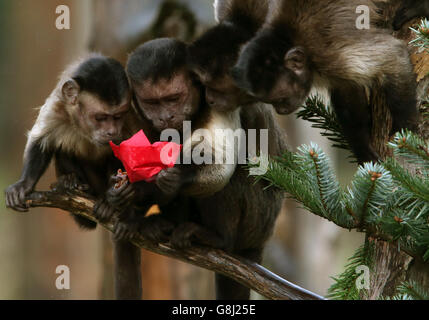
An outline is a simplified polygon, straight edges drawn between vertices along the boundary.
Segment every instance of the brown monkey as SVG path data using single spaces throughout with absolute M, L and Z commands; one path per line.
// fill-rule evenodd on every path
M 127 77 L 123 67 L 116 60 L 95 54 L 71 64 L 63 73 L 57 85 L 40 110 L 37 120 L 29 133 L 24 155 L 24 165 L 20 180 L 6 189 L 6 206 L 18 211 L 28 211 L 28 206 L 25 200 L 26 196 L 31 193 L 53 157 L 55 158 L 55 166 L 59 182 L 57 188 L 77 188 L 83 190 L 96 197 L 103 197 L 107 188 L 110 176 L 120 164 L 114 158 L 108 141 L 118 142 L 130 136 L 133 130 L 130 109 L 130 101 L 131 95 Z M 140 273 L 140 250 L 127 242 L 115 242 L 116 266 L 117 298 L 139 298 L 141 294 Z M 96 223 L 72 214 L 80 227 L 91 229 L 96 227 Z M 123 274 L 127 277 L 117 276 Z
M 379 87 L 384 94 L 393 118 L 392 133 L 404 128 L 415 128 L 418 115 L 416 104 L 416 89 L 415 78 L 406 45 L 383 30 L 372 25 L 369 30 L 359 30 L 356 25 L 356 10 L 359 5 L 366 5 L 370 10 L 371 17 L 377 17 L 376 9 L 372 1 L 326 0 L 272 0 L 266 22 L 251 41 L 245 45 L 235 66 L 232 70 L 232 74 L 238 86 L 258 99 L 273 104 L 279 114 L 289 114 L 299 108 L 313 87 L 324 87 L 330 89 L 331 101 L 340 123 L 353 151 L 360 162 L 377 160 L 378 157 L 370 145 L 371 119 L 369 110 L 368 93 Z
M 190 45 L 189 52 L 190 67 L 204 85 L 207 103 L 214 109 L 224 111 L 236 109 L 237 107 L 249 104 L 258 100 L 237 87 L 229 72 L 237 61 L 242 46 L 250 40 L 264 23 L 268 9 L 268 1 L 252 0 L 215 0 L 215 16 L 218 24 L 207 31 Z
M 222 248 L 231 253 L 240 255 L 256 262 L 261 262 L 263 249 L 272 232 L 275 220 L 281 208 L 283 193 L 276 189 L 264 189 L 268 186 L 261 181 L 255 184 L 247 169 L 241 165 L 237 165 L 233 174 L 226 186 L 214 193 L 202 195 L 189 194 L 184 188 L 173 200 L 169 200 L 162 191 L 151 193 L 147 184 L 124 185 L 114 194 L 113 190 L 109 191 L 111 203 L 124 207 L 138 204 L 149 195 L 152 201 L 161 194 L 165 203 L 161 207 L 161 215 L 138 219 L 138 213 L 134 213 L 134 219 L 128 220 L 128 226 L 121 226 L 121 234 L 131 236 L 137 231 L 156 240 L 170 240 L 173 245 L 181 248 L 189 246 L 192 242 Z M 205 128 L 209 128 L 207 119 L 219 121 L 220 118 L 206 116 L 211 113 L 227 115 L 232 111 L 239 112 L 241 127 L 246 130 L 255 128 L 258 142 L 260 129 L 267 129 L 270 137 L 269 155 L 280 155 L 285 148 L 283 135 L 275 122 L 272 109 L 265 106 L 257 106 L 244 110 L 237 107 L 226 110 L 208 108 L 204 103 L 202 87 L 193 78 L 189 69 L 186 46 L 177 40 L 167 40 L 155 40 L 145 44 L 130 56 L 127 69 L 136 98 L 136 107 L 145 119 L 152 124 L 152 131 L 156 134 L 166 128 L 176 128 L 181 129 L 183 120 L 191 119 L 196 124 L 203 122 Z M 216 274 L 216 294 L 218 299 L 248 299 L 250 290 L 222 275 Z M 182 84 L 193 84 L 198 88 L 200 103 L 198 109 L 187 107 L 185 92 L 194 91 L 176 83 L 177 76 Z M 196 174 L 206 178 L 199 181 L 207 181 L 206 185 L 217 181 L 215 172 L 200 167 Z M 167 186 L 170 182 L 175 190 L 176 179 L 166 179 L 163 183 Z M 198 188 L 198 180 L 193 180 L 193 185 Z M 231 127 L 230 123 L 224 122 L 224 127 Z M 179 87 L 182 94 L 175 96 Z M 174 97 L 178 98 L 174 101 L 168 101 Z M 151 187 L 160 185 L 159 181 Z

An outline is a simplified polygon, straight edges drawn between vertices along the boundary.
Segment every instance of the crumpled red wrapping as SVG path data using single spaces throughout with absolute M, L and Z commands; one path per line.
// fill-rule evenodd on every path
M 182 146 L 172 142 L 158 142 L 151 144 L 150 142 L 142 130 L 141 130 L 131 138 L 123 142 L 118 146 L 111 142 L 110 145 L 115 155 L 123 164 L 128 176 L 129 181 L 132 183 L 140 181 L 152 181 L 155 175 L 157 175 L 163 169 L 174 167 L 176 161 L 179 156 Z

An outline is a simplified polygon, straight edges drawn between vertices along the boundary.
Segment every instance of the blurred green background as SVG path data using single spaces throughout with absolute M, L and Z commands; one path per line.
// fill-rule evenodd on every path
M 166 0 L 67 0 L 0 0 L 0 151 L 0 188 L 3 190 L 19 178 L 27 132 L 32 126 L 37 115 L 37 107 L 42 105 L 54 87 L 58 75 L 66 65 L 90 49 L 99 51 L 125 62 L 127 54 L 140 43 L 157 36 L 173 36 L 189 41 L 214 23 L 212 0 Z M 17 213 L 5 208 L 3 192 L 0 201 L 0 299 L 112 299 L 112 254 L 109 234 L 100 228 L 92 232 L 80 231 L 66 212 L 48 208 L 33 209 L 28 213 Z M 341 230 L 334 225 L 296 208 L 294 203 L 285 200 L 284 209 L 277 222 L 275 234 L 266 249 L 264 265 L 285 278 L 317 293 L 324 295 L 332 282 L 330 278 L 341 271 L 346 260 L 363 241 L 363 235 Z M 142 255 L 144 299 L 210 299 L 214 297 L 212 272 L 144 251 Z M 290 116 L 278 118 L 288 134 L 288 141 L 292 148 L 313 140 L 323 147 L 331 157 L 341 181 L 347 183 L 356 168 L 346 162 L 347 155 L 331 149 L 328 142 L 307 124 Z M 55 286 L 55 270 L 58 265 L 67 265 L 71 272 L 71 290 L 58 290 Z M 56 8 L 60 5 L 68 5 L 71 12 L 71 30 L 56 30 Z M 38 185 L 37 189 L 46 190 L 55 179 L 51 166 Z

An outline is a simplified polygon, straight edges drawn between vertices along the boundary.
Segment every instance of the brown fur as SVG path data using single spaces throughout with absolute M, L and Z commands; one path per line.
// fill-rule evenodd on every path
M 372 0 L 273 0 L 270 6 L 270 14 L 265 26 L 275 26 L 281 22 L 286 24 L 292 31 L 292 40 L 295 45 L 304 47 L 312 62 L 316 66 L 319 73 L 330 80 L 337 79 L 353 80 L 366 87 L 373 86 L 372 79 L 382 82 L 384 73 L 393 74 L 401 74 L 404 70 L 410 70 L 411 65 L 405 43 L 391 36 L 388 31 L 375 28 L 375 24 L 381 19 Z M 367 30 L 360 30 L 356 28 L 356 20 L 358 16 L 355 11 L 358 5 L 366 5 L 370 8 L 371 28 Z
M 227 21 L 234 20 L 233 14 L 237 12 L 241 12 L 247 15 L 252 17 L 256 23 L 262 24 L 265 20 L 268 10 L 269 1 L 265 0 L 215 0 L 214 4 L 215 10 L 215 18 L 217 22 Z

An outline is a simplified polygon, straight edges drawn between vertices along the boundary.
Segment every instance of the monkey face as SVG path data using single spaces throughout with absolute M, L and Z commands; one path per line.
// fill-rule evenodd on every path
M 308 59 L 303 48 L 291 46 L 288 42 L 278 38 L 271 30 L 262 32 L 246 45 L 241 53 L 237 63 L 231 70 L 231 74 L 237 85 L 259 100 L 273 105 L 278 113 L 283 114 L 288 114 L 298 109 L 304 101 L 310 90 L 312 85 L 312 74 L 309 69 L 308 64 Z
M 224 112 L 232 111 L 241 106 L 255 102 L 255 99 L 244 91 L 238 88 L 235 84 L 234 80 L 227 74 L 222 75 L 215 78 L 200 70 L 194 70 L 200 81 L 205 86 L 205 96 L 207 104 L 212 108 L 219 111 Z
M 288 72 L 287 71 L 279 74 L 278 78 L 275 83 L 273 87 L 267 96 L 262 98 L 261 100 L 267 103 L 272 104 L 278 114 L 290 114 L 294 112 L 301 107 L 310 91 L 311 87 L 309 88 L 303 83 L 301 82 Z
M 86 92 L 82 92 L 79 98 L 79 102 L 77 119 L 79 122 L 80 127 L 89 139 L 96 144 L 101 145 L 106 145 L 111 141 L 117 143 L 122 140 L 122 132 L 126 116 L 126 115 L 130 109 L 130 101 L 128 96 L 121 104 L 114 106 L 108 105 L 95 96 Z
M 235 110 L 237 107 L 254 102 L 256 100 L 243 90 L 238 88 L 229 73 L 229 69 L 236 63 L 241 46 L 251 38 L 251 33 L 240 27 L 229 24 L 220 24 L 209 30 L 189 47 L 189 63 L 191 71 L 197 76 L 199 80 L 206 88 L 206 100 L 210 107 L 222 112 Z
M 200 94 L 198 89 L 187 72 L 182 71 L 167 79 L 161 78 L 156 81 L 148 80 L 141 84 L 133 84 L 133 88 L 135 92 L 138 107 L 147 119 L 151 121 L 153 126 L 158 132 L 169 128 L 178 130 L 182 129 L 184 121 L 191 120 L 192 116 L 198 109 L 200 101 Z
M 205 97 L 207 102 L 209 106 L 219 111 L 223 112 L 232 111 L 241 106 L 255 102 L 255 99 L 247 94 L 243 91 L 234 86 L 227 88 L 218 89 L 216 86 L 207 86 L 205 90 Z

